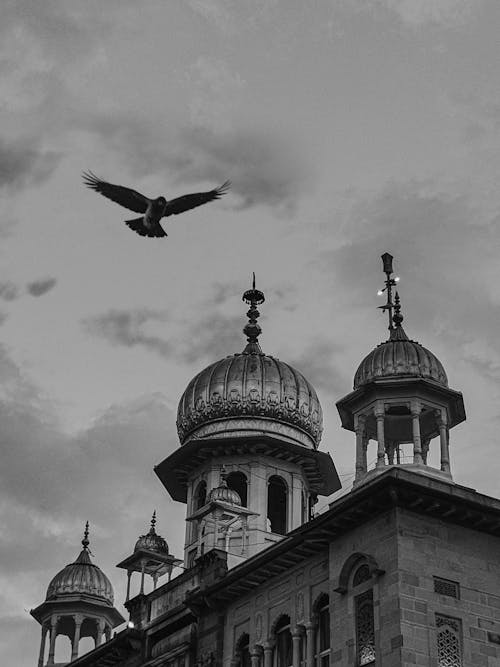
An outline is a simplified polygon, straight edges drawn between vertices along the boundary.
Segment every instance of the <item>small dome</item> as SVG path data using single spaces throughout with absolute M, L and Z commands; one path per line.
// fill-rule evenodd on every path
M 140 536 L 135 545 L 134 552 L 141 550 L 145 550 L 167 555 L 169 554 L 168 544 L 164 538 L 157 534 L 155 530 L 156 516 L 156 512 L 154 512 L 152 517 L 150 530 L 147 534 Z
M 239 495 L 235 490 L 228 488 L 226 481 L 223 479 L 218 487 L 215 488 L 210 491 L 208 499 L 208 502 L 218 501 L 240 506 L 242 505 L 241 499 Z
M 101 600 L 113 607 L 114 595 L 112 586 L 109 580 L 99 567 L 91 562 L 88 546 L 88 523 L 83 542 L 83 548 L 75 562 L 67 565 L 51 581 L 47 589 L 46 600 L 60 599 L 66 596 L 83 595 Z
M 357 369 L 354 379 L 354 390 L 375 380 L 386 379 L 419 378 L 429 379 L 447 387 L 449 383 L 443 366 L 434 354 L 417 342 L 410 340 L 399 323 L 391 331 L 389 340 L 379 345 L 366 356 Z

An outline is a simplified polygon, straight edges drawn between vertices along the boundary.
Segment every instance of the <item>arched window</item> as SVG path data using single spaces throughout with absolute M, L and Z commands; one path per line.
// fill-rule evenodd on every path
M 269 521 L 271 532 L 283 535 L 287 533 L 287 486 L 284 480 L 280 476 L 273 475 L 269 478 L 268 485 L 268 502 L 267 517 Z
M 293 660 L 292 643 L 292 638 L 290 628 L 290 617 L 284 614 L 279 620 L 275 627 L 275 638 L 276 642 L 275 646 L 276 656 L 275 667 L 292 667 Z
M 314 606 L 316 622 L 315 647 L 316 665 L 319 667 L 328 667 L 331 644 L 330 633 L 330 623 L 329 600 L 329 596 L 323 593 L 317 601 Z
M 241 499 L 242 505 L 247 508 L 247 478 L 245 474 L 241 472 L 232 472 L 227 475 L 226 482 L 228 487 L 238 493 Z
M 250 667 L 251 663 L 249 647 L 249 635 L 246 633 L 244 633 L 237 642 L 235 654 L 236 652 L 237 667 Z
M 438 667 L 462 667 L 462 629 L 460 619 L 445 616 L 440 614 L 436 614 L 438 661 Z
M 357 655 L 357 663 L 358 667 L 375 664 L 375 637 L 373 589 L 368 588 L 354 597 L 355 607 L 356 639 Z M 364 585 L 363 588 L 366 588 L 367 583 L 371 581 L 370 569 L 366 562 L 360 565 L 353 574 L 352 582 L 353 588 Z
M 196 489 L 194 501 L 194 511 L 198 510 L 206 504 L 207 486 L 206 481 L 202 480 L 198 485 Z

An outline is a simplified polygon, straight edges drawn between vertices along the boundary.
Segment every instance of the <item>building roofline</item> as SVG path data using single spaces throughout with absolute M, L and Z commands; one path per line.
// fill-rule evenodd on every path
M 217 602 L 225 604 L 259 586 L 270 578 L 285 572 L 302 561 L 325 550 L 332 540 L 373 518 L 394 508 L 398 507 L 477 530 L 500 536 L 500 500 L 479 493 L 472 489 L 392 466 L 379 476 L 332 502 L 328 511 L 290 533 L 282 540 L 230 570 L 224 578 L 208 587 L 192 593 L 187 599 L 187 604 L 200 605 Z

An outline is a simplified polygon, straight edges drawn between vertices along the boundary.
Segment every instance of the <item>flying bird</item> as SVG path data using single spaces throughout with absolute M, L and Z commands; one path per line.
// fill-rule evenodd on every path
M 179 214 L 219 198 L 226 193 L 230 186 L 230 180 L 226 181 L 220 186 L 207 192 L 194 193 L 185 195 L 169 200 L 162 196 L 151 199 L 132 189 L 120 185 L 116 185 L 103 181 L 90 171 L 83 173 L 84 183 L 90 188 L 128 209 L 141 214 L 141 217 L 125 221 L 126 225 L 141 236 L 156 237 L 167 237 L 166 233 L 160 224 L 161 218 Z

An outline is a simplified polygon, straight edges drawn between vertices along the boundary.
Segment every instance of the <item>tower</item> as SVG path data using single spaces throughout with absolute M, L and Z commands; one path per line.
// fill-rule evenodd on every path
M 210 547 L 227 550 L 229 567 L 265 548 L 308 520 L 318 495 L 329 495 L 341 487 L 331 456 L 318 450 L 322 429 L 322 410 L 314 388 L 298 370 L 262 351 L 258 340 L 261 333 L 258 308 L 265 300 L 264 294 L 255 288 L 255 275 L 252 287 L 243 294 L 243 301 L 248 304 L 248 321 L 243 330 L 248 339 L 244 351 L 226 357 L 208 366 L 190 381 L 179 402 L 177 426 L 181 447 L 156 467 L 155 471 L 172 498 L 187 504 L 187 521 L 185 543 L 185 565 L 189 566 Z
M 449 452 L 449 430 L 466 419 L 462 393 L 449 388 L 446 373 L 441 363 L 433 353 L 417 342 L 409 339 L 402 326 L 403 318 L 398 292 L 392 293 L 398 279 L 392 277 L 392 256 L 387 252 L 382 257 L 386 277 L 385 288 L 378 293 L 387 292 L 387 302 L 381 309 L 388 312 L 389 324 L 389 338 L 369 353 L 360 364 L 355 374 L 353 391 L 336 403 L 343 427 L 356 433 L 356 468 L 354 486 L 361 484 L 394 465 L 452 481 Z M 431 464 L 430 449 L 433 439 L 439 440 L 439 468 Z M 369 468 L 368 447 L 371 440 L 376 441 L 375 468 Z
M 56 637 L 63 634 L 71 640 L 71 654 L 64 663 L 57 662 L 58 665 L 69 663 L 78 657 L 80 638 L 91 637 L 97 646 L 102 643 L 104 635 L 106 642 L 110 639 L 112 629 L 124 622 L 124 618 L 114 607 L 114 597 L 112 585 L 100 568 L 92 562 L 90 557 L 87 522 L 82 543 L 82 549 L 76 560 L 65 567 L 53 578 L 48 587 L 45 602 L 29 612 L 41 624 L 42 630 L 38 667 L 54 665 Z M 49 647 L 47 661 L 45 659 L 47 633 L 49 637 Z

